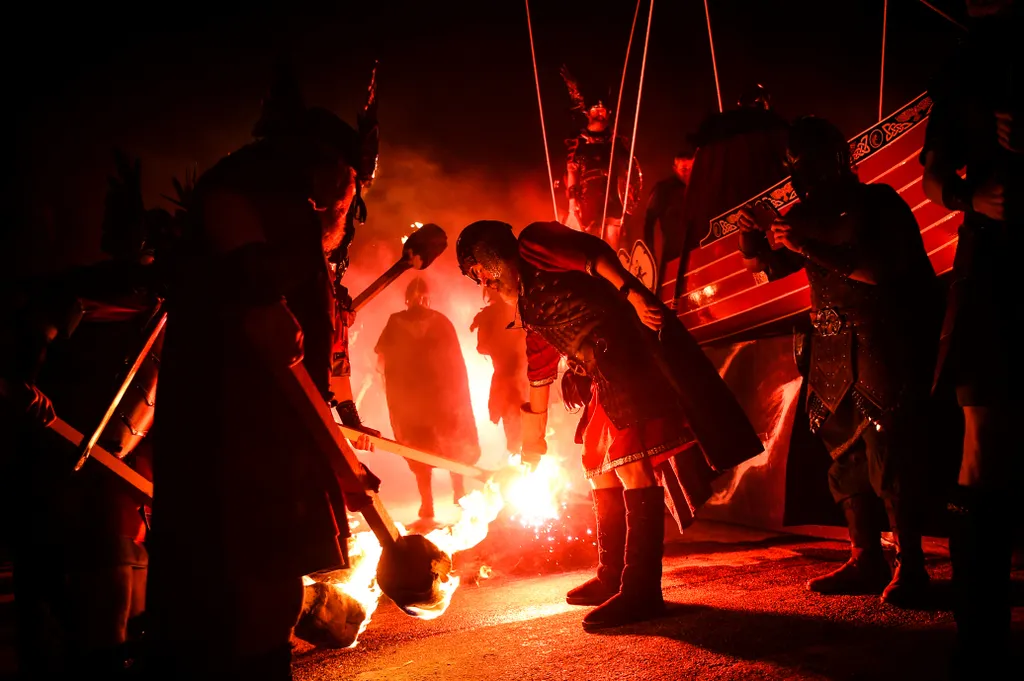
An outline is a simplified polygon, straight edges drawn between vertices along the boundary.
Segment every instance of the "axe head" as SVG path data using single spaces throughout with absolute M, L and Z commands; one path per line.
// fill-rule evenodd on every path
M 421 270 L 427 267 L 446 250 L 448 243 L 447 236 L 444 230 L 436 224 L 428 223 L 413 232 L 404 243 L 403 258 L 410 264 L 413 269 Z

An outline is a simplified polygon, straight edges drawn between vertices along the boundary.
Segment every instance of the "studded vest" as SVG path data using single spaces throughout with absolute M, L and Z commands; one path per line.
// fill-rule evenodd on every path
M 524 265 L 522 273 L 523 289 L 519 301 L 519 309 L 524 325 L 541 336 L 567 359 L 570 370 L 588 375 L 595 382 L 597 398 L 612 424 L 620 430 L 648 419 L 679 413 L 678 400 L 667 380 L 655 364 L 652 353 L 646 350 L 650 340 L 642 334 L 652 333 L 642 325 L 631 306 L 619 296 L 610 283 L 582 272 L 549 272 Z
M 804 265 L 810 285 L 811 319 L 816 329 L 812 336 L 808 383 L 811 390 L 829 412 L 833 412 L 851 391 L 859 408 L 871 418 L 893 411 L 908 399 L 908 392 L 923 390 L 934 359 L 932 350 L 937 333 L 938 290 L 932 286 L 935 277 L 926 271 L 915 271 L 902 281 L 874 285 L 852 280 L 810 261 Z M 820 234 L 815 236 L 836 243 L 856 243 L 854 220 L 841 220 L 828 235 Z M 909 252 L 901 255 L 910 262 L 924 254 Z M 898 241 L 885 246 L 897 248 Z

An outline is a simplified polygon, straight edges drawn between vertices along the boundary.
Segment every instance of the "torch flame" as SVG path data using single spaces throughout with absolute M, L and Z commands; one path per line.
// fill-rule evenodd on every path
M 423 227 L 423 223 L 419 222 L 415 222 L 410 225 L 410 227 L 415 230 Z M 405 244 L 410 236 L 406 235 L 401 237 L 401 244 Z

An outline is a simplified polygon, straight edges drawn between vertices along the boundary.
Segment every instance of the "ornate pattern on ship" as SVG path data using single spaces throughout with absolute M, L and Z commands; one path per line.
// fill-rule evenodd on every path
M 927 119 L 930 113 L 933 102 L 927 92 L 916 98 L 893 114 L 855 136 L 849 141 L 852 161 L 856 164 L 864 161 Z M 777 213 L 797 200 L 797 196 L 788 177 L 751 199 L 710 220 L 708 233 L 700 242 L 700 248 L 709 245 L 738 229 L 737 224 L 739 210 L 744 207 L 752 206 L 755 210 L 767 210 Z

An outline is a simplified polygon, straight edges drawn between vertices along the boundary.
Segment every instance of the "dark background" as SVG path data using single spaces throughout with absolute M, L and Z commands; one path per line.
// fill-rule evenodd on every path
M 156 205 L 190 163 L 202 170 L 247 141 L 276 58 L 289 54 L 299 69 L 308 102 L 329 107 L 354 124 L 374 58 L 380 59 L 379 86 L 382 150 L 380 178 L 368 200 L 373 218 L 374 204 L 424 174 L 447 203 L 474 205 L 474 177 L 489 191 L 496 186 L 517 187 L 488 206 L 530 198 L 509 214 L 547 219 L 551 210 L 524 2 L 512 0 L 484 2 L 337 2 L 315 6 L 286 3 L 204 5 L 139 3 L 120 9 L 35 3 L 7 21 L 7 100 L 14 122 L 14 172 L 3 235 L 3 272 L 10 276 L 96 260 L 106 178 L 114 170 L 111 151 L 115 145 L 142 159 L 147 205 Z M 728 109 L 748 82 L 762 82 L 772 91 L 774 106 L 787 118 L 811 112 L 834 120 L 850 137 L 877 119 L 883 0 L 709 1 L 723 102 Z M 645 173 L 645 190 L 667 174 L 673 153 L 717 103 L 702 0 L 655 0 L 636 149 Z M 563 141 L 577 127 L 558 68 L 564 61 L 589 90 L 617 91 L 635 5 L 634 1 L 533 0 L 531 10 L 549 146 L 557 177 L 565 166 Z M 915 0 L 889 2 L 885 87 L 886 115 L 922 92 L 961 33 L 957 28 Z M 622 108 L 621 129 L 632 130 L 648 6 L 642 1 Z M 422 160 L 422 169 L 389 175 L 393 158 Z M 960 19 L 964 13 L 958 0 L 934 2 Z M 403 224 L 376 224 L 382 234 L 409 227 Z

